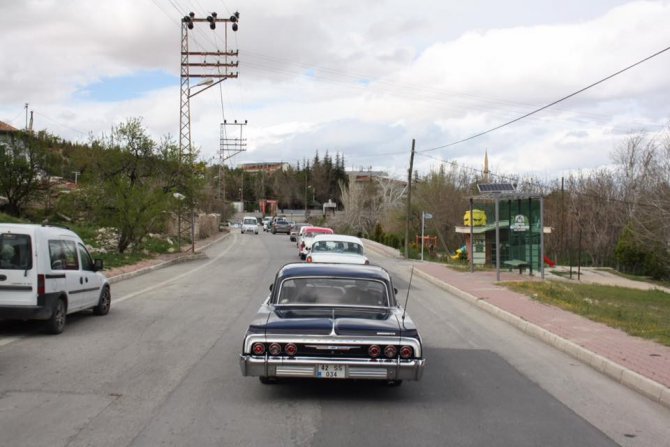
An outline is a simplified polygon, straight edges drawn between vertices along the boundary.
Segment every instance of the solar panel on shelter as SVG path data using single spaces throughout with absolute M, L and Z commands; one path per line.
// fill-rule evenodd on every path
M 477 184 L 478 189 L 480 193 L 493 193 L 512 192 L 516 191 L 515 185 L 511 183 L 491 183 L 489 184 Z

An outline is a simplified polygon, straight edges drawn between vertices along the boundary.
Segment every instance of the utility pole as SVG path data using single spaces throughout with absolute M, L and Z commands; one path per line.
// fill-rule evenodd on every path
M 233 73 L 228 69 L 239 66 L 237 60 L 229 62 L 229 58 L 237 58 L 239 51 L 228 51 L 227 44 L 228 22 L 234 32 L 238 30 L 239 12 L 235 13 L 227 19 L 218 18 L 217 12 L 213 12 L 205 18 L 196 18 L 194 12 L 190 13 L 181 19 L 181 35 L 180 116 L 179 125 L 180 129 L 179 144 L 179 184 L 178 189 L 185 190 L 183 175 L 185 163 L 189 173 L 192 174 L 194 160 L 191 139 L 191 129 L 190 98 L 220 83 L 229 78 L 238 78 L 238 72 Z M 210 30 L 216 30 L 216 23 L 224 23 L 224 51 L 189 51 L 189 30 L 193 30 L 195 23 L 209 23 Z M 181 237 L 183 213 L 186 220 L 190 220 L 191 246 L 191 252 L 195 253 L 195 202 L 192 194 L 188 194 L 189 201 L 186 212 L 182 212 L 181 206 L 178 215 L 178 232 Z M 193 87 L 202 87 L 193 93 L 190 84 L 191 79 L 205 79 Z M 192 56 L 195 60 L 191 61 Z
M 413 163 L 415 152 L 415 139 L 413 139 L 412 142 L 410 161 L 408 172 L 408 182 L 407 189 L 408 193 L 407 198 L 406 219 L 405 238 L 404 250 L 405 254 L 405 258 L 408 258 L 409 236 L 410 217 L 411 207 L 412 176 L 413 170 Z
M 246 151 L 247 140 L 244 136 L 243 130 L 247 124 L 247 120 L 239 123 L 236 119 L 233 123 L 229 123 L 225 120 L 221 125 L 220 134 L 220 154 L 219 177 L 219 185 L 223 187 L 222 196 L 223 206 L 222 219 L 226 218 L 225 213 L 226 209 L 225 178 L 225 161 L 242 152 Z M 239 132 L 238 136 L 229 137 L 227 129 L 228 127 L 232 127 Z M 221 196 L 221 189 L 218 194 Z

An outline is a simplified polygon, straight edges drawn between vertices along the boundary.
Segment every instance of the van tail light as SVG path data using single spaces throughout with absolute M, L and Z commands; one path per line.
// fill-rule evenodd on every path
M 252 351 L 254 355 L 263 355 L 265 352 L 265 345 L 262 343 L 254 343 L 252 346 Z
M 306 262 L 311 263 L 313 262 L 312 259 L 311 255 L 310 257 L 309 255 L 306 259 Z
M 38 274 L 37 279 L 37 294 L 40 295 L 44 295 L 45 293 L 45 275 L 43 274 Z
M 297 352 L 297 346 L 293 343 L 288 343 L 285 347 L 285 351 L 287 355 L 291 356 L 295 356 Z
M 404 359 L 408 359 L 408 358 L 412 357 L 413 353 L 413 349 L 409 346 L 402 346 L 400 349 L 399 354 L 400 352 L 400 357 Z
M 381 348 L 377 345 L 371 345 L 368 350 L 368 353 L 371 358 L 376 358 L 380 356 L 381 352 Z
M 384 355 L 388 358 L 392 358 L 396 356 L 397 355 L 397 351 L 396 347 L 392 345 L 389 345 L 385 347 L 384 351 Z

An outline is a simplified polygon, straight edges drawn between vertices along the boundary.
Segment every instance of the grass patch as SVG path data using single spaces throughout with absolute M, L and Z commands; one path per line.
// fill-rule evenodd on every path
M 26 219 L 20 219 L 1 212 L 0 213 L 0 223 L 29 223 L 31 222 L 24 220 Z
M 656 341 L 670 347 L 670 294 L 657 290 L 641 290 L 610 286 L 585 284 L 575 284 L 552 281 L 542 282 L 511 282 L 503 283 L 506 287 L 529 296 L 533 299 L 583 316 L 590 319 L 624 331 L 629 334 Z

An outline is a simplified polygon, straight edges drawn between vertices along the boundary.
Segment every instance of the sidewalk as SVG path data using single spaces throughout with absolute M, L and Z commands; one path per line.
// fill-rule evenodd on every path
M 629 335 L 624 332 L 590 320 L 575 314 L 536 301 L 496 284 L 496 272 L 459 272 L 448 268 L 443 264 L 424 262 L 414 262 L 415 273 L 436 285 L 504 320 L 526 333 L 540 339 L 578 359 L 627 386 L 670 408 L 670 348 L 657 343 Z M 501 281 L 518 281 L 520 277 L 518 273 L 501 272 Z M 540 279 L 536 277 L 522 276 L 523 280 Z

